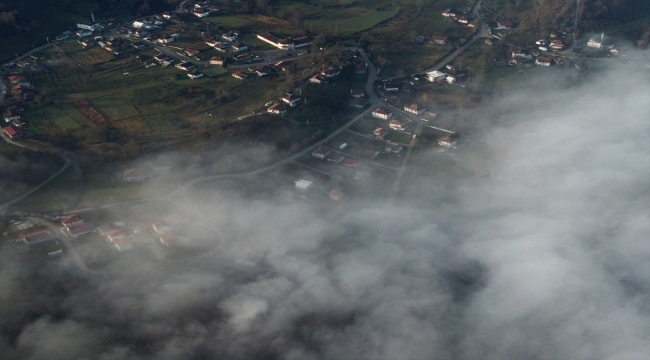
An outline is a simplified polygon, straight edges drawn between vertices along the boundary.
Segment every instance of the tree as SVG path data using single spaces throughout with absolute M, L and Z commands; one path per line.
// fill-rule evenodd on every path
M 299 8 L 294 8 L 291 13 L 290 20 L 294 28 L 298 28 L 302 22 L 303 22 L 306 17 L 306 16 L 303 10 Z
M 137 143 L 135 140 L 131 139 L 130 141 L 125 144 L 122 148 L 121 152 L 123 157 L 128 158 L 134 158 L 140 154 L 141 152 L 141 148 Z

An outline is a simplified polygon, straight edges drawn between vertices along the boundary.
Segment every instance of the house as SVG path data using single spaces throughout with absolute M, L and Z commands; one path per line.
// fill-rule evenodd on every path
M 405 123 L 397 119 L 394 119 L 389 122 L 389 127 L 394 130 L 401 130 L 399 131 L 405 130 Z
M 284 60 L 279 62 L 278 62 L 273 65 L 283 71 L 284 71 L 291 66 L 289 62 Z
M 324 76 L 320 74 L 317 74 L 310 77 L 309 82 L 319 84 L 328 82 L 328 81 Z
M 445 81 L 446 77 L 446 74 L 437 70 L 435 70 L 425 74 L 424 78 L 431 82 L 440 82 Z
M 278 48 L 282 50 L 294 50 L 294 43 L 291 41 L 286 39 L 282 39 L 269 32 L 256 35 L 257 38 Z
M 162 13 L 162 15 L 164 19 L 171 19 L 172 15 L 170 12 L 166 11 Z
M 203 77 L 203 73 L 197 72 L 198 71 L 194 71 L 187 74 L 190 79 L 197 79 Z
M 19 119 L 13 119 L 11 123 L 15 126 L 20 128 L 26 124 L 23 120 Z
M 77 24 L 77 28 L 80 29 L 88 30 L 92 32 L 97 30 L 101 27 L 99 23 L 92 24 L 78 23 Z
M 356 98 L 349 104 L 353 107 L 358 108 L 360 109 L 365 107 L 369 102 L 369 100 L 364 98 Z
M 87 37 L 92 35 L 92 31 L 84 29 L 80 29 L 76 31 L 76 35 L 79 37 Z
M 352 167 L 357 167 L 360 163 L 359 159 L 350 157 L 344 159 L 341 163 L 345 166 Z
M 209 61 L 209 64 L 214 65 L 224 66 L 224 60 L 222 57 L 218 56 L 212 56 Z
M 230 31 L 225 34 L 222 35 L 222 38 L 228 41 L 234 42 L 235 41 L 236 41 L 240 34 L 240 32 L 238 31 Z
M 46 230 L 41 230 L 36 232 L 35 232 L 24 235 L 23 239 L 21 240 L 30 246 L 57 239 L 50 231 Z
M 511 49 L 511 57 L 514 58 L 526 58 L 527 56 L 526 52 L 522 51 L 524 50 L 517 49 L 513 49 L 512 51 Z
M 351 88 L 350 91 L 351 96 L 355 98 L 361 98 L 365 96 L 365 90 L 361 88 Z
M 492 45 L 496 44 L 497 40 L 493 38 L 486 38 L 485 40 L 485 44 L 492 46 Z
M 332 152 L 326 159 L 328 162 L 341 163 L 345 158 L 345 156 L 339 153 Z
M 275 103 L 267 108 L 267 112 L 277 114 L 282 114 L 286 112 L 286 107 L 284 103 Z
M 385 82 L 384 85 L 384 89 L 387 91 L 398 91 L 400 88 L 400 84 L 397 82 Z
M 340 68 L 329 67 L 327 68 L 322 70 L 320 74 L 328 78 L 330 78 L 336 76 L 340 74 L 341 70 Z
M 549 45 L 550 48 L 556 50 L 562 50 L 564 47 L 564 45 L 561 40 L 559 40 L 555 39 L 557 40 L 552 40 Z
M 438 140 L 438 145 L 446 147 L 451 147 L 456 145 L 457 141 L 449 136 L 445 136 L 439 139 Z
M 92 47 L 94 45 L 94 41 L 90 39 L 83 39 L 85 40 L 80 40 L 79 43 L 85 48 Z
M 61 218 L 61 224 L 67 228 L 68 227 L 79 224 L 83 223 L 85 221 L 77 214 L 73 215 L 72 215 Z
M 137 182 L 145 180 L 148 176 L 142 171 L 139 169 L 135 168 L 133 169 L 128 169 L 123 171 L 123 180 L 126 182 Z
M 126 238 L 126 235 L 124 231 L 120 229 L 116 229 L 118 230 L 112 230 L 108 232 L 104 235 L 105 239 L 110 242 L 113 243 L 117 240 Z
M 389 131 L 386 129 L 381 127 L 374 129 L 373 134 L 374 136 L 380 139 L 382 139 L 387 135 Z
M 117 251 L 123 252 L 128 250 L 132 248 L 132 243 L 126 238 L 119 238 L 121 239 L 117 239 L 113 242 L 115 247 L 119 250 Z
M 373 117 L 380 118 L 386 120 L 390 119 L 393 115 L 390 111 L 380 107 L 376 107 L 371 113 Z
M 185 71 L 189 71 L 195 68 L 195 66 L 193 63 L 189 62 L 185 62 L 174 66 L 177 68 Z
M 237 62 L 238 62 L 251 59 L 253 58 L 253 54 L 249 53 L 244 53 L 246 54 L 241 54 L 233 56 L 233 59 Z
M 23 78 L 25 77 L 18 75 L 12 75 L 14 76 L 9 76 L 8 79 L 12 84 L 16 84 L 25 79 Z
M 110 226 L 111 225 L 105 224 L 101 226 L 96 228 L 95 230 L 100 236 L 104 236 L 112 230 Z
M 171 230 L 167 230 L 159 234 L 159 238 L 158 238 L 162 245 L 167 246 L 169 246 L 174 241 L 176 237 L 175 236 Z
M 434 35 L 430 37 L 430 41 L 435 44 L 444 45 L 446 44 L 448 40 L 448 36 L 440 36 Z
M 173 37 L 163 37 L 165 38 L 160 38 L 156 40 L 159 43 L 163 44 L 167 44 L 172 42 L 176 39 Z
M 205 43 L 210 46 L 213 47 L 222 43 L 218 41 L 213 39 L 208 39 L 210 40 L 206 40 Z
M 56 41 L 61 41 L 66 39 L 70 36 L 69 35 L 63 34 L 59 35 L 58 34 L 55 38 Z
M 192 11 L 192 14 L 200 18 L 206 17 L 209 16 L 210 13 L 211 12 L 205 9 L 196 9 Z
M 184 50 L 183 48 L 183 53 L 187 55 L 188 56 L 193 57 L 199 54 L 199 51 L 194 49 L 189 48 L 185 48 Z
M 292 107 L 296 107 L 301 99 L 300 97 L 292 94 L 286 94 L 282 97 L 282 101 L 288 104 Z
M 322 147 L 318 147 L 312 151 L 312 156 L 319 159 L 324 160 L 331 152 L 331 150 Z
M 247 45 L 245 45 L 241 43 L 233 43 L 231 46 L 234 51 L 239 52 L 244 51 L 248 49 Z
M 314 182 L 302 179 L 301 179 L 296 181 L 295 182 L 295 186 L 298 190 L 305 191 L 309 190 L 313 185 L 313 183 Z
M 456 77 L 452 75 L 447 75 L 446 80 L 448 84 L 452 84 L 455 83 L 456 79 Z
M 419 106 L 416 104 L 412 104 L 404 106 L 404 111 L 410 114 L 415 115 L 420 115 L 424 113 L 426 109 L 426 108 Z
M 3 113 L 3 117 L 5 121 L 5 122 L 9 122 L 13 120 L 20 119 L 21 117 L 21 115 L 16 111 L 12 109 L 8 109 Z
M 217 51 L 226 52 L 227 50 L 227 46 L 219 43 L 213 46 Z
M 334 201 L 338 202 L 342 200 L 344 195 L 343 192 L 337 189 L 332 189 L 329 193 L 329 198 L 333 201 Z
M 145 43 L 141 41 L 137 41 L 137 42 L 132 43 L 133 48 L 138 49 L 139 49 L 143 48 L 147 46 L 146 43 Z
M 456 12 L 454 10 L 450 9 L 446 9 L 442 12 L 442 16 L 447 17 L 455 18 L 456 16 Z
M 512 29 L 514 26 L 512 22 L 508 21 L 498 21 L 497 24 L 497 29 Z
M 367 68 L 367 64 L 366 63 L 362 61 L 359 61 L 355 63 L 355 73 L 360 74 L 365 74 Z
M 364 151 L 363 156 L 369 158 L 374 158 L 380 154 L 380 151 L 373 150 L 369 150 L 367 149 L 365 150 Z
M 459 17 L 457 21 L 459 22 L 457 23 L 465 24 L 469 24 L 469 19 L 467 17 L 463 16 Z
M 601 38 L 595 37 L 592 38 L 588 41 L 587 46 L 590 47 L 599 49 L 604 46 L 604 36 L 599 37 Z
M 385 149 L 386 152 L 389 153 L 399 154 L 402 151 L 403 147 L 399 145 L 395 144 L 388 144 Z
M 237 72 L 232 73 L 232 76 L 238 79 L 243 80 L 247 77 L 247 75 L 239 71 L 235 71 Z
M 169 61 L 171 58 L 166 54 L 162 53 L 154 57 L 155 60 L 161 63 L 167 61 Z
M 29 63 L 22 60 L 18 61 L 17 60 L 16 64 L 18 67 L 25 68 L 29 66 Z
M 148 22 L 140 21 L 134 21 L 132 24 L 133 28 L 138 29 L 145 27 L 145 26 L 147 23 Z
M 76 238 L 81 235 L 91 232 L 94 230 L 93 225 L 90 223 L 82 223 L 74 225 L 67 227 L 66 232 L 71 236 L 75 238 Z
M 266 66 L 264 66 L 263 65 L 255 68 L 254 70 L 260 78 L 261 77 L 266 76 L 270 74 L 272 71 L 272 69 Z
M 5 133 L 12 139 L 14 139 L 22 136 L 23 134 L 22 130 L 14 125 L 10 125 L 2 128 Z
M 543 57 L 541 56 L 536 58 L 535 63 L 536 65 L 545 66 L 550 66 L 552 62 L 552 59 L 548 57 Z
M 567 58 L 563 57 L 557 57 L 553 59 L 555 63 L 556 64 L 560 66 L 565 66 L 569 64 L 569 60 Z

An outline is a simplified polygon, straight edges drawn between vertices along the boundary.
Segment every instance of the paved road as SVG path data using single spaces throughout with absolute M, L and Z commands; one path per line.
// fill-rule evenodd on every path
M 435 63 L 435 64 L 423 71 L 424 73 L 436 70 L 438 70 L 455 59 L 455 58 L 461 54 L 468 48 L 476 41 L 480 39 L 493 37 L 490 33 L 487 24 L 481 20 L 479 28 L 475 34 L 461 46 L 456 49 Z

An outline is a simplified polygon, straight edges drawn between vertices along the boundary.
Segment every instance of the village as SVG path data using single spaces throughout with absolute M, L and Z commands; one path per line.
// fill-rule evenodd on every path
M 405 75 L 382 77 L 373 54 L 355 44 L 328 44 L 307 34 L 295 36 L 271 32 L 246 33 L 235 26 L 220 26 L 219 22 L 186 24 L 187 18 L 205 19 L 224 11 L 208 2 L 187 2 L 188 10 L 144 17 L 121 25 L 111 21 L 79 23 L 76 31 L 67 31 L 57 36 L 48 48 L 55 51 L 34 51 L 21 59 L 3 65 L 2 77 L 9 85 L 3 109 L 3 138 L 9 142 L 30 136 L 30 121 L 27 110 L 39 98 L 39 82 L 31 82 L 72 52 L 74 63 L 81 60 L 80 54 L 88 53 L 108 61 L 129 59 L 128 65 L 120 65 L 113 76 L 127 79 L 143 72 L 160 72 L 175 82 L 190 81 L 194 84 L 220 79 L 253 84 L 257 81 L 287 79 L 285 83 L 273 85 L 284 90 L 276 96 L 257 99 L 251 110 L 237 114 L 237 121 L 252 121 L 259 116 L 275 116 L 277 121 L 302 126 L 336 123 L 337 130 L 301 149 L 286 159 L 261 169 L 229 174 L 207 174 L 199 179 L 186 176 L 180 167 L 167 165 L 126 165 L 116 174 L 109 175 L 119 189 L 162 182 L 175 183 L 166 194 L 144 199 L 127 199 L 119 203 L 112 198 L 80 208 L 62 206 L 51 211 L 14 212 L 9 229 L 3 236 L 17 251 L 37 254 L 92 271 L 131 251 L 150 252 L 153 259 L 162 259 L 171 253 L 196 247 L 209 232 L 209 224 L 196 223 L 186 209 L 175 201 L 175 196 L 199 183 L 218 179 L 237 180 L 248 188 L 247 196 L 269 196 L 281 192 L 298 201 L 327 209 L 350 205 L 376 195 L 379 188 L 390 198 L 400 195 L 402 178 L 411 156 L 450 159 L 469 141 L 463 136 L 462 115 L 456 107 L 421 101 L 423 94 L 442 92 L 465 92 L 471 84 L 472 70 L 452 61 L 478 37 L 457 39 L 441 34 L 420 34 L 412 41 L 434 48 L 454 43 L 456 48 L 435 64 L 426 64 L 428 70 Z M 591 37 L 583 49 L 571 39 L 570 28 L 553 32 L 532 44 L 510 45 L 507 59 L 495 59 L 506 66 L 581 67 L 580 56 L 585 55 L 617 56 L 618 52 L 612 41 L 603 35 Z M 478 31 L 482 39 L 477 46 L 494 46 L 518 25 L 501 19 L 486 23 L 472 12 L 445 9 L 440 16 L 470 31 Z M 330 118 L 300 117 L 301 110 L 311 105 L 313 92 L 329 93 L 334 85 L 345 90 L 343 111 Z M 97 125 L 112 121 L 110 110 L 98 108 L 96 101 L 75 101 L 68 113 Z M 148 216 L 133 215 L 134 208 L 146 207 Z M 236 259 L 252 264 L 255 259 Z M 207 108 L 206 116 L 216 116 Z

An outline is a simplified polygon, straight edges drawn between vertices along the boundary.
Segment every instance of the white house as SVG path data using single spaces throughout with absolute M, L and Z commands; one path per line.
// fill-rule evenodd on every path
M 405 124 L 401 121 L 397 119 L 394 119 L 389 122 L 389 127 L 394 130 L 400 130 L 400 131 L 405 129 Z
M 301 98 L 298 96 L 290 94 L 287 94 L 282 97 L 282 101 L 286 103 L 290 106 L 293 107 L 297 106 Z
M 404 106 L 404 111 L 410 114 L 415 115 L 420 115 L 424 113 L 426 109 L 426 108 L 419 106 L 416 104 L 410 104 L 412 105 L 408 105 Z
M 535 63 L 536 65 L 545 66 L 550 66 L 552 62 L 552 59 L 548 57 L 543 57 L 541 56 L 536 58 Z
M 309 190 L 313 185 L 313 182 L 307 180 L 301 179 L 296 181 L 295 180 L 295 185 L 298 190 L 305 191 Z
M 444 73 L 437 70 L 435 70 L 425 74 L 425 79 L 426 79 L 431 82 L 440 82 L 445 81 L 447 75 Z
M 196 71 L 194 72 L 188 73 L 188 77 L 191 79 L 197 79 L 203 77 L 203 73 L 197 72 Z
M 77 28 L 87 30 L 94 31 L 98 30 L 101 26 L 98 23 L 92 24 L 77 23 Z
M 312 156 L 314 157 L 322 160 L 326 158 L 331 152 L 331 150 L 322 147 L 318 147 L 312 151 Z
M 79 37 L 85 37 L 93 35 L 91 30 L 84 29 L 80 29 L 76 31 L 76 35 Z
M 451 147 L 456 145 L 457 141 L 448 136 L 446 136 L 439 139 L 438 140 L 438 144 L 441 146 L 447 147 Z
M 390 111 L 380 107 L 376 107 L 371 113 L 373 117 L 380 118 L 386 120 L 387 120 L 393 116 L 392 112 L 390 112 Z

